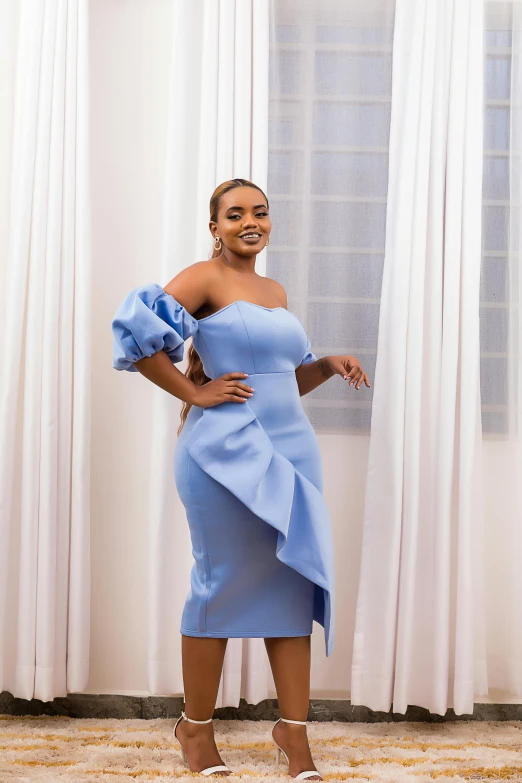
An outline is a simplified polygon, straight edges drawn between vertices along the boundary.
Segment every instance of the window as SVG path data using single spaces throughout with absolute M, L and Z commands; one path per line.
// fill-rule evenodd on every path
M 352 353 L 358 356 L 373 380 L 375 369 L 385 237 L 394 4 L 389 2 L 361 4 L 328 0 L 298 4 L 293 0 L 278 0 L 271 35 L 268 187 L 274 224 L 267 260 L 267 274 L 284 284 L 289 296 L 289 306 L 304 323 L 316 354 Z M 510 189 L 509 174 L 511 55 L 511 2 L 486 2 L 483 212 L 480 311 L 482 424 L 485 436 L 500 436 L 508 430 L 508 351 L 510 308 L 509 245 Z M 369 432 L 373 389 L 348 390 L 342 379 L 335 377 L 302 400 L 314 428 Z
M 485 86 L 483 204 L 481 290 L 480 297 L 481 386 L 482 418 L 483 431 L 486 437 L 498 437 L 508 432 L 508 348 L 510 311 L 509 248 L 510 186 L 509 178 L 511 57 L 511 30 L 501 28 L 501 20 L 510 22 L 510 4 L 487 3 L 484 48 L 484 82 Z
M 378 10 L 365 11 L 330 2 L 331 8 L 318 10 L 319 3 L 295 5 L 290 0 L 275 3 L 275 23 L 272 30 L 269 129 L 269 165 L 268 188 L 274 225 L 267 258 L 267 274 L 280 282 L 288 292 L 289 308 L 302 320 L 316 354 L 343 353 L 357 355 L 370 377 L 374 378 L 384 253 L 391 93 L 391 69 L 394 4 L 380 2 Z M 373 388 L 356 391 L 337 376 L 305 397 L 303 402 L 314 428 L 369 432 Z

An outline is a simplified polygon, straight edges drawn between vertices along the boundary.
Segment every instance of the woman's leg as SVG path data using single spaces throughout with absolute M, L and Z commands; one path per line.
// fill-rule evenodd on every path
M 212 716 L 214 712 L 227 642 L 227 638 L 201 638 L 182 635 L 182 662 L 185 704 L 185 715 L 194 720 L 206 720 Z M 213 724 L 195 724 L 182 720 L 178 726 L 176 734 L 185 751 L 191 771 L 198 772 L 208 767 L 224 764 L 215 745 L 213 728 Z M 220 772 L 215 775 L 228 775 L 228 772 Z
M 309 707 L 310 687 L 311 643 L 310 635 L 305 637 L 288 637 L 266 638 L 265 643 L 276 688 L 281 717 L 293 720 L 306 721 Z M 273 731 L 273 736 L 278 745 L 285 751 L 289 759 L 289 773 L 293 778 L 302 771 L 316 769 L 308 743 L 306 726 L 278 722 Z M 321 779 L 318 772 L 318 778 L 311 777 L 310 780 Z

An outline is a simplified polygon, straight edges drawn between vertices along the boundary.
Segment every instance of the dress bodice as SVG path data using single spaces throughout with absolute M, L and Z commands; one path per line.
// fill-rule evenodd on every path
M 302 325 L 295 315 L 283 307 L 269 308 L 244 301 L 237 301 L 211 315 L 198 321 L 198 330 L 193 337 L 193 344 L 202 360 L 205 373 L 209 378 L 216 378 L 228 372 L 237 371 L 253 374 L 260 373 L 287 372 L 293 370 L 300 365 L 309 347 L 308 340 Z

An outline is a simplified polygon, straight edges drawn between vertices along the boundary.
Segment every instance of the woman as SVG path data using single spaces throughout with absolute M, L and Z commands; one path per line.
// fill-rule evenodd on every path
M 291 777 L 321 779 L 312 760 L 306 733 L 310 683 L 310 636 L 314 619 L 324 627 L 327 656 L 333 648 L 333 550 L 329 517 L 322 495 L 321 458 L 315 434 L 299 398 L 338 373 L 358 390 L 369 378 L 353 356 L 327 356 L 317 360 L 299 319 L 287 310 L 286 292 L 280 284 L 255 272 L 256 255 L 268 244 L 271 227 L 268 199 L 251 181 L 236 178 L 217 187 L 210 201 L 210 230 L 214 240 L 213 258 L 190 265 L 163 288 L 153 283 L 135 289 L 124 299 L 113 320 L 114 369 L 138 372 L 184 402 L 174 462 L 176 487 L 186 510 L 195 561 L 181 623 L 185 710 L 173 730 L 191 770 L 205 774 L 231 774 L 217 752 L 211 725 L 228 637 L 264 637 L 282 716 L 271 732 L 277 748 L 286 755 Z M 184 341 L 193 335 L 186 375 L 172 365 L 183 358 Z

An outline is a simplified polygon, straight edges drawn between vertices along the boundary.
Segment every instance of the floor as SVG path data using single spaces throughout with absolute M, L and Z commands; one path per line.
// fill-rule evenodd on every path
M 316 766 L 326 781 L 355 780 L 424 783 L 428 781 L 448 782 L 509 780 L 522 782 L 522 721 L 461 721 L 455 722 L 431 723 L 398 722 L 386 723 L 309 722 L 307 731 Z M 0 781 L 4 782 L 45 781 L 81 782 L 167 781 L 199 778 L 184 767 L 176 741 L 172 737 L 173 719 L 81 719 L 58 716 L 24 716 L 0 715 Z M 274 749 L 270 739 L 271 721 L 215 720 L 216 741 L 225 762 L 234 772 L 232 779 L 275 781 L 288 778 L 286 764 L 276 769 Z

